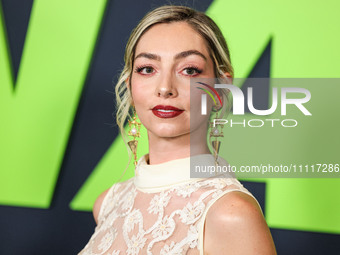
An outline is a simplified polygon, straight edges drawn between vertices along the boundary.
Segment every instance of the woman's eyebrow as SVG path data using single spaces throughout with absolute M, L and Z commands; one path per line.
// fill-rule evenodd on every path
M 200 52 L 196 50 L 187 50 L 189 51 L 184 51 L 179 53 L 174 56 L 175 61 L 176 60 L 187 57 L 191 55 L 197 55 L 201 57 L 206 61 L 207 61 L 207 58 Z M 134 58 L 136 59 L 141 57 L 148 58 L 148 59 L 160 61 L 161 59 L 161 57 L 159 55 L 151 53 L 149 53 L 143 52 L 139 54 Z
M 176 60 L 178 59 L 187 57 L 191 55 L 197 55 L 201 57 L 206 61 L 207 59 L 202 53 L 196 50 L 187 50 L 189 51 L 184 51 L 179 53 L 175 55 L 174 59 Z

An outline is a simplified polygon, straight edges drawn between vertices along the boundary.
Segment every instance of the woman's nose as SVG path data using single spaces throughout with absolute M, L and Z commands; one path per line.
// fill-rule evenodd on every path
M 158 85 L 156 88 L 155 92 L 157 96 L 166 98 L 171 97 L 176 97 L 178 94 L 175 83 L 175 81 L 174 77 L 170 74 L 166 75 L 163 75 L 165 76 L 161 79 L 160 80 Z

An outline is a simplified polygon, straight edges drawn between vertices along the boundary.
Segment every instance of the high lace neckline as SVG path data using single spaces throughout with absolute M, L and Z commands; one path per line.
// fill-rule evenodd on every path
M 202 154 L 168 161 L 163 163 L 150 165 L 147 163 L 149 158 L 149 154 L 146 154 L 140 158 L 136 166 L 135 170 L 134 183 L 137 189 L 150 193 L 154 192 L 158 192 L 165 189 L 170 188 L 177 185 L 184 184 L 201 180 L 205 179 L 208 177 L 196 178 L 190 178 L 190 162 L 195 162 L 195 164 L 203 166 L 211 166 L 215 164 L 213 155 L 209 154 Z M 219 157 L 218 160 L 219 164 L 228 165 L 228 164 L 224 159 Z M 220 174 L 216 175 L 217 178 Z

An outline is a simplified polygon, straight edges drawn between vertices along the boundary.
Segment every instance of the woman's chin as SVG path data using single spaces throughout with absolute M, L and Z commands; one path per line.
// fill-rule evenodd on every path
M 152 129 L 154 130 L 150 131 L 153 135 L 159 138 L 176 138 L 180 137 L 184 135 L 188 135 L 190 134 L 190 130 L 185 130 L 182 128 L 158 128 L 156 129 Z

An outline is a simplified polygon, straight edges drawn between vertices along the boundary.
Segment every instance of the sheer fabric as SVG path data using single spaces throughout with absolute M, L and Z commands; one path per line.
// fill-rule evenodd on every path
M 227 193 L 234 191 L 244 192 L 253 196 L 236 178 L 220 175 L 213 178 L 190 178 L 190 157 L 171 161 L 156 165 L 147 165 L 148 154 L 139 159 L 134 177 L 124 182 L 114 184 L 109 190 L 103 201 L 98 217 L 98 224 L 91 238 L 79 255 L 90 255 L 155 254 L 165 255 L 169 254 L 178 255 L 183 254 L 194 255 L 203 254 L 203 234 L 205 218 L 208 210 L 215 201 Z M 199 157 L 209 164 L 214 160 L 211 155 L 206 154 Z

